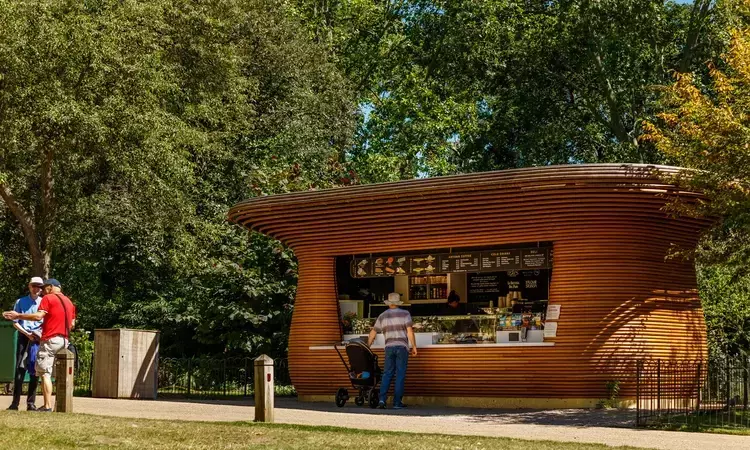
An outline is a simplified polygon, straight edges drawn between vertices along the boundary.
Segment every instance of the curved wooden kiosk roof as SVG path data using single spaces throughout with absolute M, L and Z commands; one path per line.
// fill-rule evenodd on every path
M 664 181 L 661 175 L 677 174 L 679 167 L 608 164 L 541 167 L 367 185 L 255 198 L 237 204 L 229 211 L 229 220 L 277 239 L 294 249 L 299 261 L 299 283 L 289 342 L 289 360 L 292 379 L 301 399 L 331 399 L 338 386 L 349 386 L 346 374 L 334 350 L 319 349 L 341 340 L 334 257 L 347 255 L 454 248 L 477 248 L 551 241 L 554 257 L 548 302 L 563 306 L 553 347 L 507 347 L 425 348 L 409 364 L 405 394 L 413 399 L 444 399 L 443 403 L 508 406 L 589 406 L 606 396 L 606 380 L 628 377 L 635 358 L 699 359 L 706 357 L 705 326 L 692 263 L 678 258 L 665 258 L 673 248 L 692 249 L 710 221 L 701 218 L 671 217 L 664 211 L 665 202 L 677 196 L 691 202 L 700 194 L 682 191 Z M 624 379 L 621 393 L 625 397 L 634 395 L 632 384 Z

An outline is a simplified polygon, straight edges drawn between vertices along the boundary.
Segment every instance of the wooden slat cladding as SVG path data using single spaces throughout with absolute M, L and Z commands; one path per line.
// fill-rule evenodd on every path
M 406 395 L 419 396 L 598 399 L 606 396 L 606 380 L 622 379 L 622 396 L 634 396 L 632 380 L 628 378 L 634 358 L 699 359 L 706 357 L 705 327 L 692 262 L 665 258 L 673 248 L 691 249 L 710 221 L 701 218 L 670 218 L 662 209 L 670 197 L 680 196 L 690 202 L 700 195 L 681 191 L 665 183 L 655 172 L 675 174 L 678 168 L 631 165 L 584 165 L 525 169 L 371 185 L 258 198 L 242 202 L 230 210 L 230 219 L 247 227 L 264 232 L 293 247 L 299 259 L 299 283 L 289 343 L 289 357 L 292 380 L 301 396 L 333 395 L 337 387 L 349 385 L 344 368 L 333 350 L 309 350 L 310 346 L 330 345 L 341 338 L 335 276 L 335 257 L 345 255 L 471 247 L 482 248 L 534 242 L 553 242 L 553 261 L 549 302 L 563 305 L 554 347 L 505 347 L 425 348 L 409 362 Z

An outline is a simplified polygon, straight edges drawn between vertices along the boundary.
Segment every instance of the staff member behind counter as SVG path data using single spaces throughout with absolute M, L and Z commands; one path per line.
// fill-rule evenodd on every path
M 455 290 L 451 290 L 448 296 L 447 303 L 443 305 L 439 311 L 440 315 L 450 316 L 457 315 L 463 315 L 467 314 L 467 310 L 465 305 L 460 303 L 460 298 Z

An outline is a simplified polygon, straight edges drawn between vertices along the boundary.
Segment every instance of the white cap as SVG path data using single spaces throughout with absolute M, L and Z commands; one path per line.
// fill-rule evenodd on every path
M 40 277 L 33 277 L 29 283 L 29 284 L 34 285 L 39 285 L 40 287 L 44 285 L 44 280 Z
M 385 304 L 390 305 L 402 305 L 403 303 L 400 298 L 400 294 L 393 292 L 395 293 L 390 293 L 387 300 L 385 300 Z

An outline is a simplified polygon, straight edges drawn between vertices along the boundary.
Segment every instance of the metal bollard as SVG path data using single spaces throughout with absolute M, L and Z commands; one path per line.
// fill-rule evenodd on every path
M 74 354 L 67 349 L 63 349 L 55 355 L 55 376 L 56 390 L 55 411 L 60 412 L 71 413 L 73 409 L 74 374 Z
M 261 422 L 274 423 L 274 364 L 273 359 L 266 355 L 262 355 L 254 360 L 254 384 L 255 422 Z

